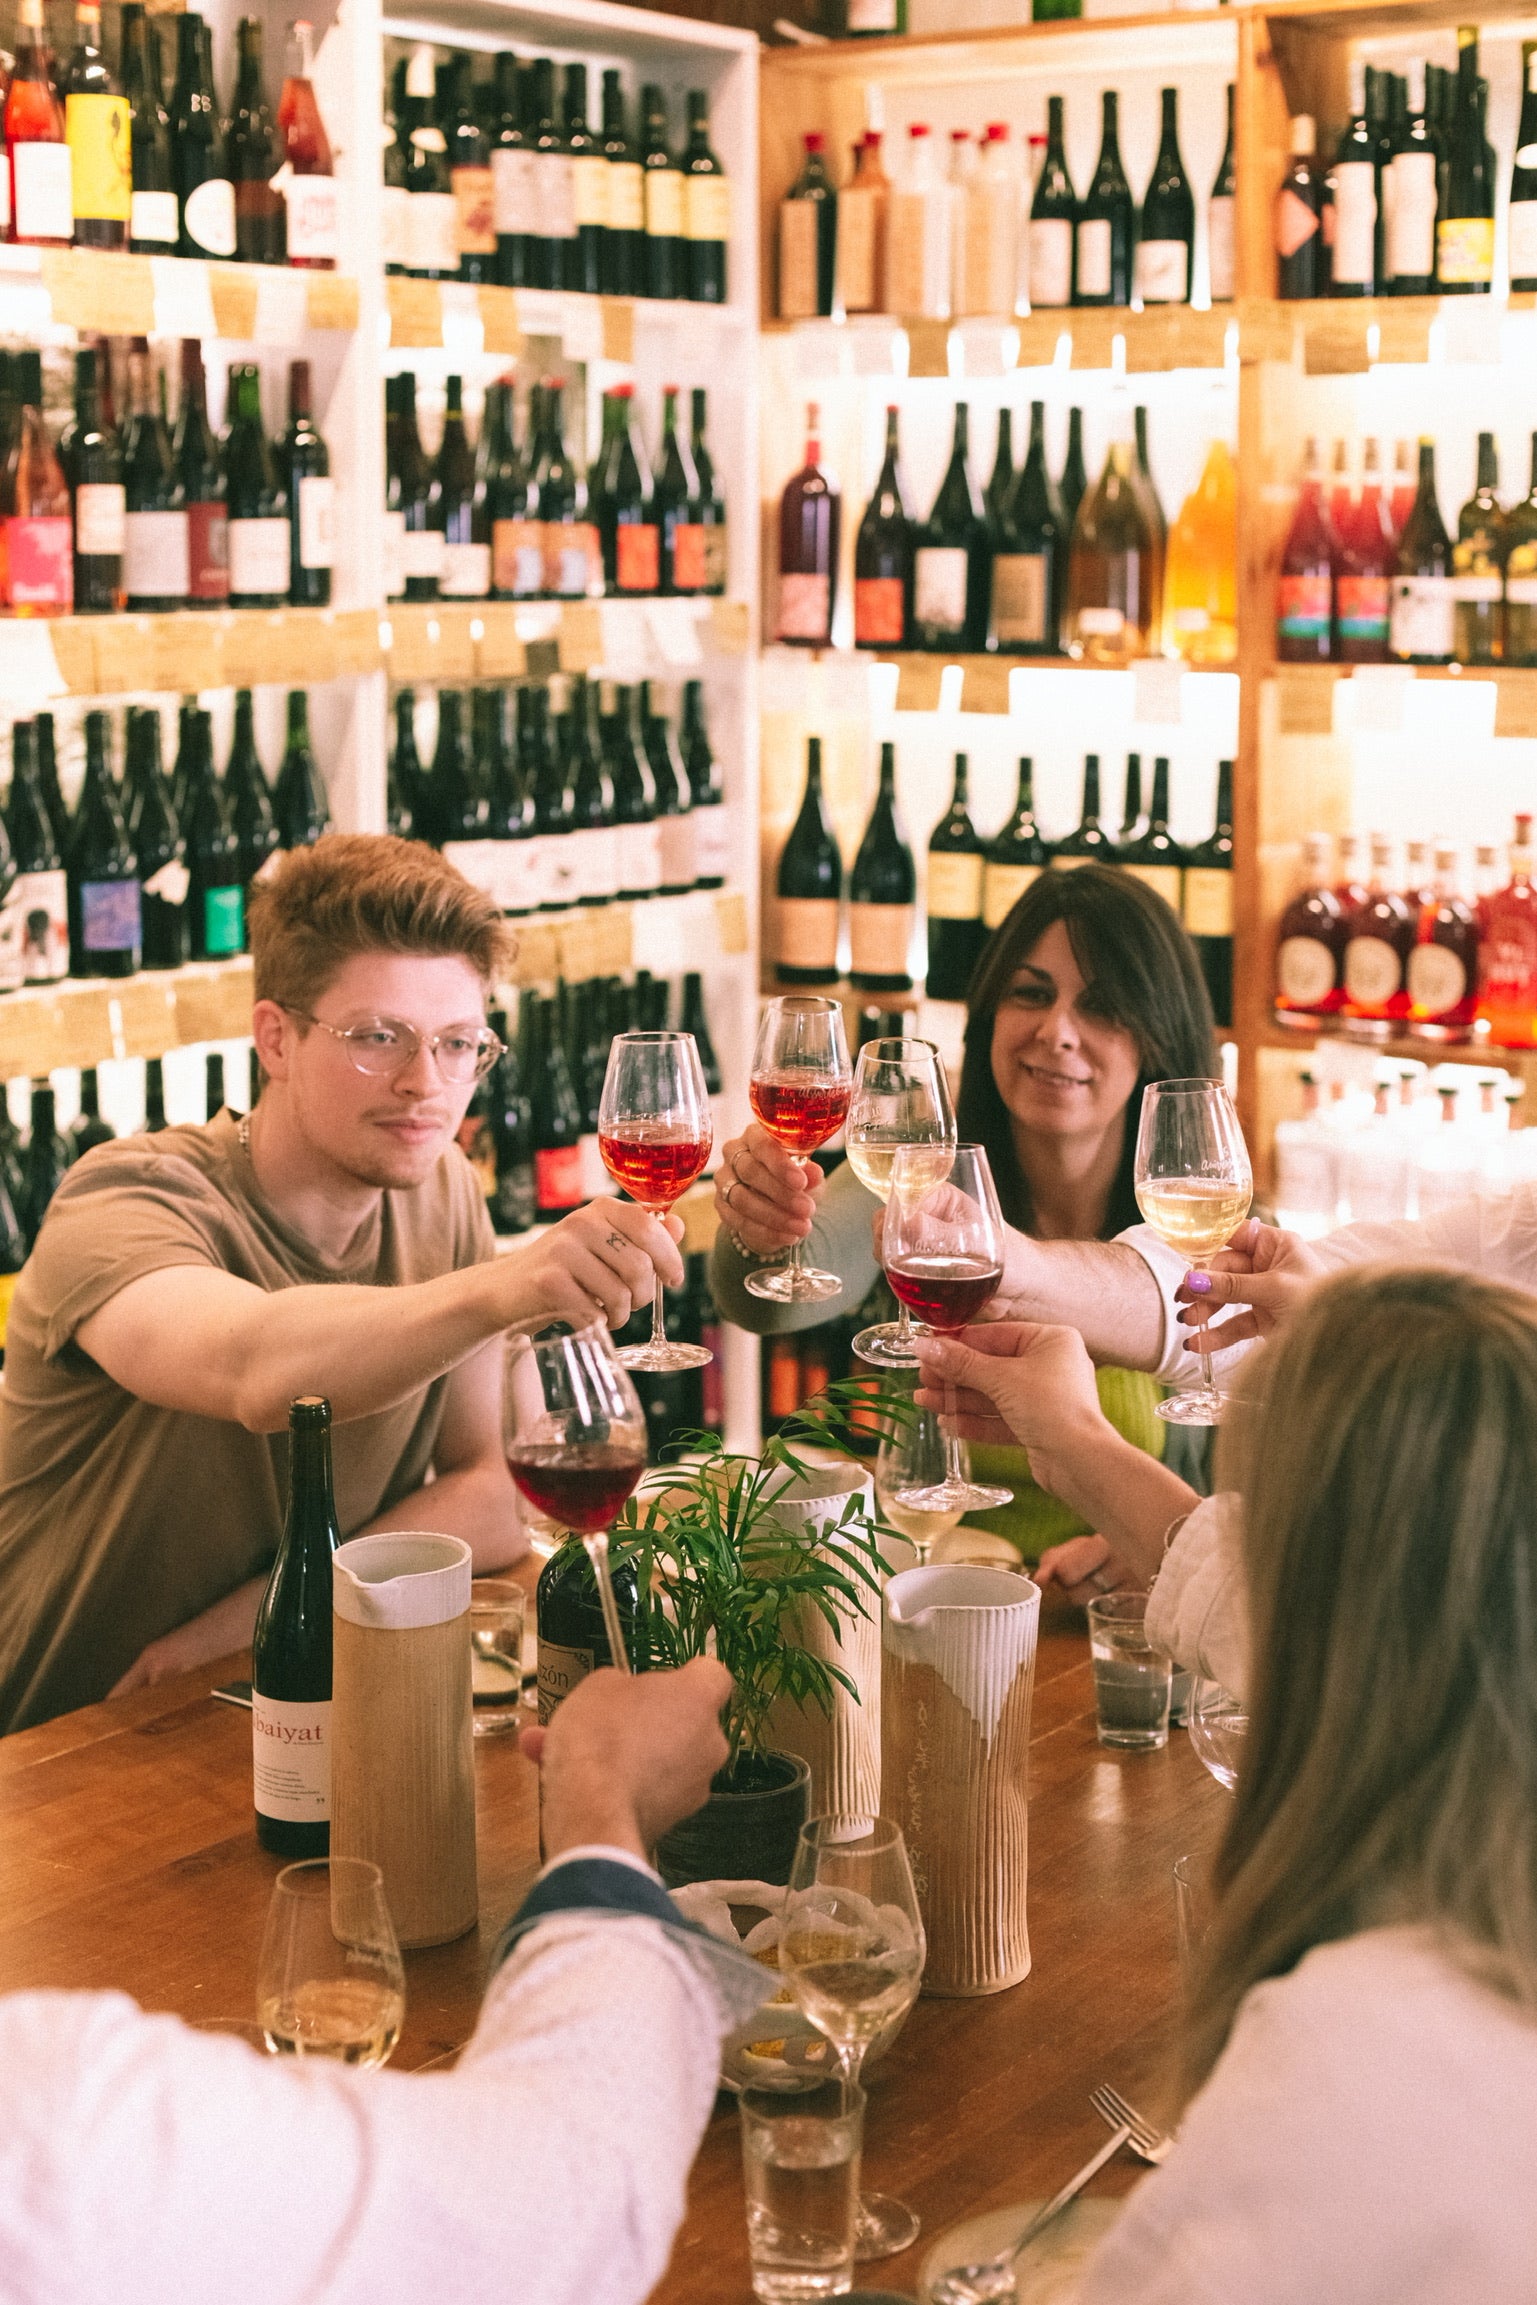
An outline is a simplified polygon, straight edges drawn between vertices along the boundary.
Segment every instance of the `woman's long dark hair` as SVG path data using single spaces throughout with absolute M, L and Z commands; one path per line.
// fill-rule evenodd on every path
M 1055 921 L 1063 921 L 1094 1012 L 1131 1033 L 1139 1054 L 1138 1080 L 1126 1113 L 1124 1143 L 1101 1237 L 1107 1238 L 1140 1221 L 1132 1184 L 1135 1144 L 1142 1090 L 1153 1080 L 1215 1075 L 1215 1031 L 1210 1001 L 1195 949 L 1168 904 L 1144 884 L 1114 867 L 1089 865 L 1070 871 L 1045 871 L 1020 898 L 984 948 L 970 988 L 957 1117 L 960 1138 L 986 1147 L 1006 1220 L 1022 1231 L 1033 1231 L 1034 1215 L 1028 1184 L 1016 1158 L 1011 1119 L 993 1078 L 992 1043 L 996 1010 L 1025 958 Z

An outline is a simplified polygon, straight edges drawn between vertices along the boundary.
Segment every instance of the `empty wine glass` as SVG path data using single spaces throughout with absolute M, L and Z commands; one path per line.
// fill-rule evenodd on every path
M 1234 1680 L 1241 1677 L 1232 1653 L 1232 1620 L 1244 1610 L 1242 1570 L 1236 1563 L 1228 1568 L 1206 1609 L 1196 1643 L 1196 1674 L 1192 1683 L 1187 1726 L 1191 1746 L 1209 1772 L 1226 1790 L 1234 1792 L 1249 1728 L 1248 1701 L 1228 1687 L 1223 1674 Z
M 510 1472 L 521 1494 L 559 1525 L 580 1535 L 593 1567 L 614 1667 L 629 1673 L 630 1660 L 609 1572 L 608 1531 L 647 1464 L 647 1430 L 638 1398 L 605 1327 L 596 1323 L 578 1332 L 553 1329 L 536 1338 L 516 1336 L 510 1340 L 504 1386 L 504 1443 Z
M 1004 1227 L 986 1150 L 978 1145 L 956 1145 L 943 1180 L 933 1178 L 934 1146 L 921 1144 L 898 1146 L 893 1157 L 890 1195 L 883 1230 L 883 1267 L 897 1299 L 922 1318 L 915 1335 L 955 1334 L 979 1316 L 996 1291 L 1002 1277 Z M 960 1437 L 946 1430 L 944 1475 L 895 1492 L 896 1502 L 911 1512 L 938 1513 L 980 1511 L 1011 1502 L 1011 1490 L 972 1481 Z M 954 1419 L 955 1389 L 947 1383 L 945 1416 Z
M 841 1009 L 836 1001 L 809 995 L 791 995 L 769 1001 L 760 1020 L 749 1086 L 751 1108 L 764 1129 L 790 1152 L 801 1157 L 814 1152 L 843 1126 L 851 1100 L 852 1078 Z M 841 1276 L 806 1266 L 797 1240 L 783 1266 L 745 1276 L 747 1292 L 778 1303 L 834 1298 L 844 1289 Z
M 882 1437 L 877 1457 L 874 1480 L 876 1498 L 883 1518 L 912 1544 L 918 1566 L 926 1565 L 934 1542 L 960 1522 L 961 1506 L 934 1511 L 913 1510 L 901 1500 L 904 1492 L 921 1491 L 941 1485 L 947 1474 L 947 1441 L 937 1413 L 914 1407 L 913 1412 Z
M 779 1950 L 780 1964 L 799 2009 L 834 2046 L 845 2081 L 857 2084 L 868 2046 L 910 2009 L 918 1993 L 927 1947 L 901 1828 L 882 1818 L 824 1814 L 801 1827 L 782 1914 Z M 908 2247 L 918 2234 L 920 2220 L 910 2208 L 888 2197 L 866 2194 L 860 2202 L 855 2255 L 863 2260 L 882 2257 Z
M 893 1160 L 899 1145 L 928 1144 L 932 1149 L 932 1178 L 939 1182 L 948 1172 L 949 1154 L 956 1141 L 956 1125 L 943 1063 L 936 1046 L 926 1040 L 892 1037 L 869 1041 L 859 1052 L 845 1134 L 848 1162 L 860 1182 L 884 1204 L 889 1198 Z M 873 1324 L 853 1337 L 853 1351 L 880 1367 L 916 1367 L 910 1311 L 904 1301 L 898 1322 Z
M 281 2053 L 322 2056 L 365 2067 L 383 2066 L 396 2047 L 404 2017 L 405 1989 L 403 1965 L 378 1866 L 363 1859 L 334 1857 L 292 1864 L 279 1873 L 271 1896 L 258 1969 L 257 2015 L 269 2049 Z
M 663 1031 L 620 1034 L 611 1042 L 598 1116 L 599 1149 L 608 1174 L 638 1203 L 660 1218 L 706 1168 L 714 1137 L 709 1097 L 694 1035 L 685 1032 Z M 655 1372 L 705 1366 L 713 1356 L 701 1346 L 666 1340 L 662 1281 L 658 1273 L 654 1286 L 652 1332 L 646 1343 L 620 1349 L 617 1357 L 624 1367 Z
M 1153 1082 L 1144 1090 L 1135 1155 L 1134 1190 L 1143 1218 L 1158 1237 L 1190 1259 L 1192 1268 L 1223 1247 L 1247 1214 L 1252 1196 L 1252 1167 L 1236 1111 L 1221 1081 L 1199 1078 Z M 1210 1354 L 1200 1353 L 1201 1387 L 1175 1393 L 1158 1404 L 1158 1415 L 1170 1422 L 1206 1426 L 1220 1422 L 1223 1400 L 1213 1380 Z

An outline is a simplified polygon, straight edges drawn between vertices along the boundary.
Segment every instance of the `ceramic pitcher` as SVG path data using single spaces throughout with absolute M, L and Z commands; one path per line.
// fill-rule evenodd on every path
M 928 1943 L 924 1990 L 949 1996 L 997 1992 L 1024 1979 L 1031 1965 L 1026 1909 L 1028 1845 L 1028 1744 L 1040 1598 L 1038 1587 L 1019 1575 L 988 1567 L 916 1568 L 893 1577 L 885 1589 L 883 1627 L 883 1814 L 901 1825 L 907 1841 Z
M 835 1685 L 830 1714 L 815 1705 L 800 1706 L 783 1697 L 776 1700 L 766 1723 L 765 1744 L 805 1759 L 811 1772 L 809 1813 L 879 1814 L 881 1779 L 881 1640 L 879 1595 L 860 1584 L 865 1613 L 839 1607 L 837 1633 L 810 1601 L 803 1603 L 791 1621 L 795 1641 L 848 1674 L 859 1695 Z M 823 1465 L 808 1450 L 803 1475 L 786 1471 L 773 1501 L 773 1518 L 790 1539 L 804 1544 L 862 1497 L 870 1505 L 870 1480 L 841 1457 Z

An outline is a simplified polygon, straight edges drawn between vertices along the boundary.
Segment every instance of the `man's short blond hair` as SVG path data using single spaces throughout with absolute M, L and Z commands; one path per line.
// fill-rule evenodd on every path
M 286 852 L 273 872 L 250 891 L 249 918 L 256 1000 L 270 1000 L 291 1009 L 310 1010 L 348 958 L 373 952 L 462 957 L 491 989 L 510 959 L 511 939 L 496 905 L 428 844 L 380 835 L 330 834 L 311 846 Z

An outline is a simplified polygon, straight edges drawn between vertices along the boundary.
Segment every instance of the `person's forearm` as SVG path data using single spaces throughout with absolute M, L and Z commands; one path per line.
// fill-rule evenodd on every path
M 1201 1502 L 1197 1492 L 1153 1457 L 1125 1440 L 1103 1419 L 1064 1427 L 1048 1449 L 1031 1448 L 1030 1467 L 1041 1487 L 1074 1508 L 1109 1544 L 1117 1557 L 1143 1581 L 1150 1581 L 1162 1562 L 1165 1538 L 1172 1524 Z
M 115 1696 L 150 1685 L 250 1645 L 256 1614 L 267 1580 L 265 1574 L 246 1582 L 199 1614 L 147 1646 L 109 1693 Z
M 476 1576 L 490 1574 L 511 1566 L 528 1551 L 528 1540 L 518 1521 L 515 1492 L 504 1463 L 473 1464 L 447 1471 L 379 1513 L 359 1534 L 425 1530 L 458 1537 L 470 1544 Z
M 1078 1329 L 1094 1361 L 1155 1372 L 1164 1358 L 1166 1315 L 1163 1293 L 1148 1265 L 1134 1249 L 1120 1242 L 1036 1242 L 1016 1233 L 1011 1234 L 1004 1286 L 990 1308 L 991 1318 L 1068 1325 Z

